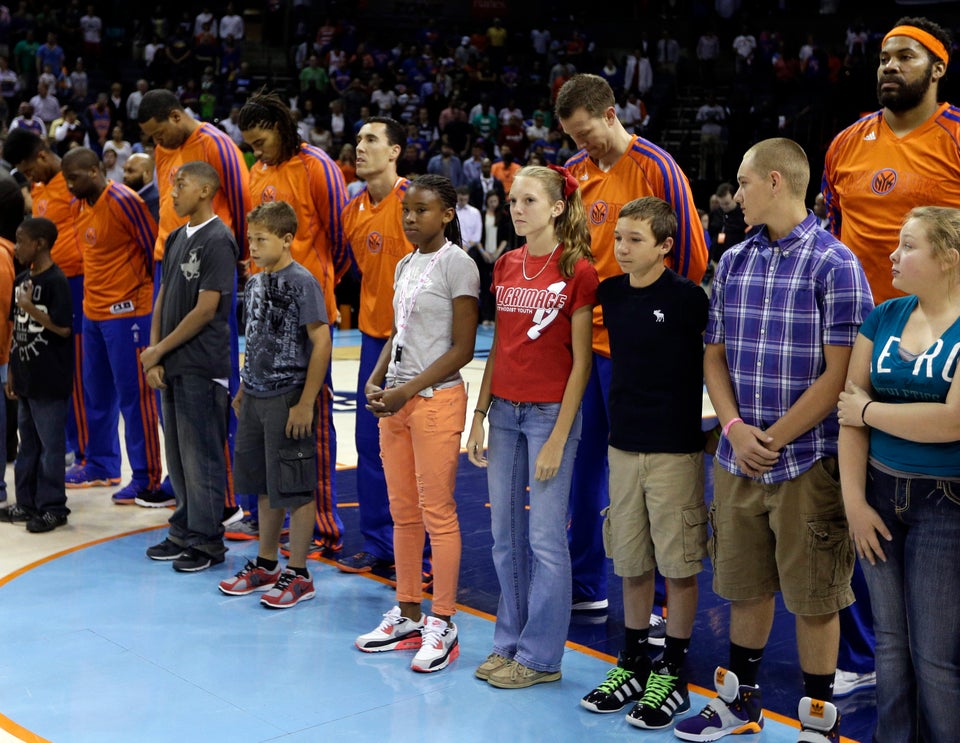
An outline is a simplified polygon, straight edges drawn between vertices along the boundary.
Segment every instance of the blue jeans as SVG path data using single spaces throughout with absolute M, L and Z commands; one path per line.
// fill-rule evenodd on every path
M 487 476 L 491 511 L 491 529 L 494 540 L 493 559 L 501 589 L 494 635 L 494 651 L 537 671 L 552 672 L 560 669 L 569 624 L 572 600 L 571 567 L 566 528 L 571 478 L 583 421 L 578 413 L 565 446 L 560 469 L 549 481 L 534 480 L 536 457 L 553 429 L 560 409 L 560 404 L 515 403 L 495 397 L 488 411 L 489 435 Z M 528 483 L 530 510 L 526 511 Z
M 913 741 L 960 741 L 960 635 L 956 627 L 960 613 L 960 572 L 957 568 L 957 549 L 960 542 L 960 484 L 924 478 L 898 478 L 870 466 L 867 473 L 866 501 L 878 512 L 894 538 L 891 542 L 880 541 L 887 560 L 873 566 L 861 561 L 872 603 L 876 641 L 877 700 L 878 724 L 874 739 L 879 743 L 909 743 Z
M 224 474 L 226 470 L 226 451 L 229 400 L 228 390 L 217 382 L 194 375 L 184 375 L 166 379 L 167 388 L 160 391 L 165 425 L 164 439 L 168 472 L 176 499 L 176 508 L 170 519 L 169 535 L 172 541 L 216 556 L 224 553 L 222 516 L 224 503 Z
M 64 457 L 66 451 L 65 427 L 69 399 L 30 398 L 20 397 L 18 403 L 18 426 L 20 441 L 14 468 L 17 504 L 24 508 L 42 513 L 47 512 L 65 516 L 71 512 L 66 505 Z

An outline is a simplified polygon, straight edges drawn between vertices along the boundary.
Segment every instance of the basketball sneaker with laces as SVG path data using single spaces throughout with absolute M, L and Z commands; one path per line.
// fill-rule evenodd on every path
M 644 693 L 645 669 L 637 669 L 631 668 L 622 655 L 618 660 L 618 665 L 610 669 L 607 673 L 606 679 L 593 690 L 581 699 L 580 704 L 584 708 L 597 713 L 612 713 L 620 711 L 627 705 L 640 699 Z M 650 669 L 647 663 L 646 669 Z
M 833 703 L 805 697 L 800 700 L 798 711 L 798 718 L 802 727 L 797 743 L 835 743 L 840 740 L 839 730 L 840 716 L 836 707 Z
M 648 676 L 643 695 L 626 716 L 626 721 L 636 727 L 648 729 L 660 729 L 670 726 L 675 716 L 690 710 L 690 703 L 686 680 L 678 673 L 674 674 L 666 664 L 660 663 Z
M 280 609 L 291 608 L 301 601 L 314 598 L 315 594 L 314 585 L 310 576 L 305 577 L 298 574 L 290 568 L 286 568 L 280 575 L 275 584 L 261 597 L 260 602 L 263 606 L 272 609 Z
M 715 672 L 715 687 L 719 697 L 710 701 L 697 716 L 684 719 L 678 722 L 674 730 L 675 735 L 682 740 L 693 741 L 715 741 L 727 735 L 758 733 L 762 730 L 764 723 L 761 702 L 761 694 L 758 686 L 740 685 L 736 674 L 719 666 Z
M 402 616 L 399 606 L 394 606 L 391 610 L 384 614 L 381 623 L 372 631 L 358 636 L 355 642 L 357 648 L 365 652 L 381 652 L 395 650 L 418 649 L 422 643 L 422 633 L 424 626 L 424 615 L 418 622 Z
M 459 656 L 458 630 L 456 625 L 432 616 L 428 616 L 424 618 L 421 646 L 411 663 L 411 669 L 418 672 L 427 673 L 441 670 Z
M 222 580 L 218 585 L 219 590 L 224 594 L 237 596 L 250 594 L 258 591 L 262 592 L 269 591 L 279 579 L 281 572 L 278 564 L 272 572 L 248 560 L 242 569 L 233 577 Z

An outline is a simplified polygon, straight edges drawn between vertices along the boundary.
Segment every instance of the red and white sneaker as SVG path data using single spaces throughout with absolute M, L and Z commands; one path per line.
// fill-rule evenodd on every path
M 290 568 L 286 568 L 280 575 L 275 584 L 261 597 L 260 603 L 270 609 L 283 609 L 292 607 L 301 601 L 314 598 L 315 594 L 314 585 L 311 577 L 304 577 L 299 575 Z
M 424 616 L 418 621 L 403 617 L 398 606 L 394 606 L 391 610 L 384 614 L 381 623 L 373 631 L 360 635 L 355 641 L 356 647 L 365 652 L 381 652 L 395 650 L 417 649 L 421 647 L 421 634 L 424 628 Z
M 425 618 L 422 633 L 422 644 L 411 664 L 411 670 L 424 673 L 440 671 L 459 656 L 458 630 L 455 624 L 449 624 L 445 621 L 431 616 Z
M 218 587 L 221 592 L 228 595 L 247 595 L 256 591 L 263 592 L 268 591 L 278 582 L 281 572 L 278 564 L 272 572 L 248 560 L 245 565 L 235 576 L 220 581 Z

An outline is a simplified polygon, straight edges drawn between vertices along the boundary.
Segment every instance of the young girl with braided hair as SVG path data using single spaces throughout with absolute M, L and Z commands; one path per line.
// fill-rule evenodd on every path
M 410 668 L 421 673 L 441 670 L 459 655 L 458 630 L 451 617 L 455 614 L 461 547 L 454 490 L 466 410 L 466 390 L 459 370 L 473 358 L 478 316 L 479 276 L 475 263 L 460 246 L 460 233 L 456 213 L 457 194 L 448 177 L 424 174 L 411 181 L 403 200 L 403 226 L 406 237 L 417 249 L 397 263 L 394 286 L 394 328 L 366 384 L 367 409 L 379 418 L 381 451 L 394 530 L 394 551 L 397 579 L 397 606 L 386 613 L 378 628 L 355 639 L 359 650 L 370 652 L 418 648 Z M 428 532 L 432 546 L 434 588 L 431 617 L 421 612 L 421 575 L 424 541 Z
M 474 674 L 497 688 L 516 689 L 559 679 L 572 602 L 571 569 L 566 527 L 572 470 L 581 428 L 580 403 L 592 365 L 591 339 L 592 315 L 598 280 L 592 261 L 586 217 L 577 182 L 566 168 L 529 166 L 519 170 L 509 196 L 510 209 L 516 233 L 526 239 L 524 247 L 501 255 L 494 267 L 493 291 L 496 297 L 496 321 L 493 345 L 485 369 L 467 448 L 471 463 L 487 468 L 495 564 L 501 590 L 492 652 Z M 487 456 L 483 456 L 484 418 L 489 420 L 490 438 Z

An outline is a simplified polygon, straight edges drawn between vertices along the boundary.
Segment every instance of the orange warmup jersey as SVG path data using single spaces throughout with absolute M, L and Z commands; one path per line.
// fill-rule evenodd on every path
M 394 318 L 393 305 L 393 285 L 396 266 L 403 257 L 415 249 L 407 239 L 402 228 L 402 200 L 409 184 L 405 178 L 399 178 L 392 191 L 376 205 L 372 203 L 366 187 L 348 203 L 343 214 L 343 224 L 346 241 L 362 275 L 358 326 L 361 331 L 375 338 L 388 338 L 392 331 Z
M 568 159 L 567 166 L 578 180 L 591 234 L 591 247 L 600 280 L 623 273 L 614 257 L 614 231 L 621 208 L 630 201 L 645 196 L 656 196 L 670 203 L 676 211 L 679 226 L 673 249 L 664 262 L 676 272 L 697 283 L 701 282 L 708 260 L 708 253 L 703 229 L 686 176 L 668 153 L 650 142 L 635 136 L 624 154 L 609 171 L 602 171 L 584 150 Z M 593 348 L 597 352 L 609 357 L 609 343 L 599 304 L 594 308 L 593 327 Z
M 915 206 L 935 205 L 960 208 L 960 109 L 944 102 L 929 120 L 903 137 L 894 134 L 880 112 L 864 117 L 837 135 L 826 154 L 822 186 L 831 230 L 860 258 L 877 304 L 903 294 L 892 286 L 890 254 L 897 248 L 903 217 Z
M 14 261 L 14 243 L 4 238 L 0 238 L 0 364 L 8 364 L 10 355 L 12 331 L 11 310 L 12 299 L 15 276 Z
M 76 238 L 73 226 L 73 218 L 71 208 L 72 195 L 68 190 L 62 173 L 58 172 L 47 184 L 35 183 L 31 190 L 33 216 L 47 218 L 54 222 L 58 230 L 58 237 L 51 251 L 51 257 L 67 278 L 83 275 L 82 249 Z
M 241 257 L 247 256 L 246 227 L 246 215 L 250 208 L 249 173 L 239 149 L 230 137 L 213 125 L 204 122 L 189 136 L 179 148 L 172 150 L 157 146 L 155 152 L 157 183 L 159 194 L 159 227 L 153 255 L 156 261 L 162 260 L 166 237 L 175 229 L 188 221 L 189 217 L 179 217 L 174 209 L 171 193 L 176 172 L 182 164 L 198 160 L 209 163 L 218 173 L 221 183 L 214 200 L 214 211 L 233 232 L 240 247 Z
M 292 158 L 276 166 L 269 166 L 258 161 L 250 170 L 250 190 L 254 204 L 258 204 L 282 200 L 292 204 L 297 216 L 298 227 L 291 250 L 293 258 L 307 269 L 321 283 L 329 322 L 333 323 L 337 316 L 335 285 L 349 267 L 349 258 L 344 247 L 341 215 L 347 193 L 343 175 L 336 163 L 321 149 L 310 145 L 301 145 L 299 152 Z
M 127 315 L 143 315 L 151 312 L 153 295 L 153 266 L 152 255 L 157 227 L 146 205 L 138 195 L 126 186 L 109 181 L 107 187 L 92 207 L 85 199 L 76 199 L 72 205 L 76 238 L 84 248 L 85 272 L 83 307 L 84 315 L 94 321 L 108 320 Z

